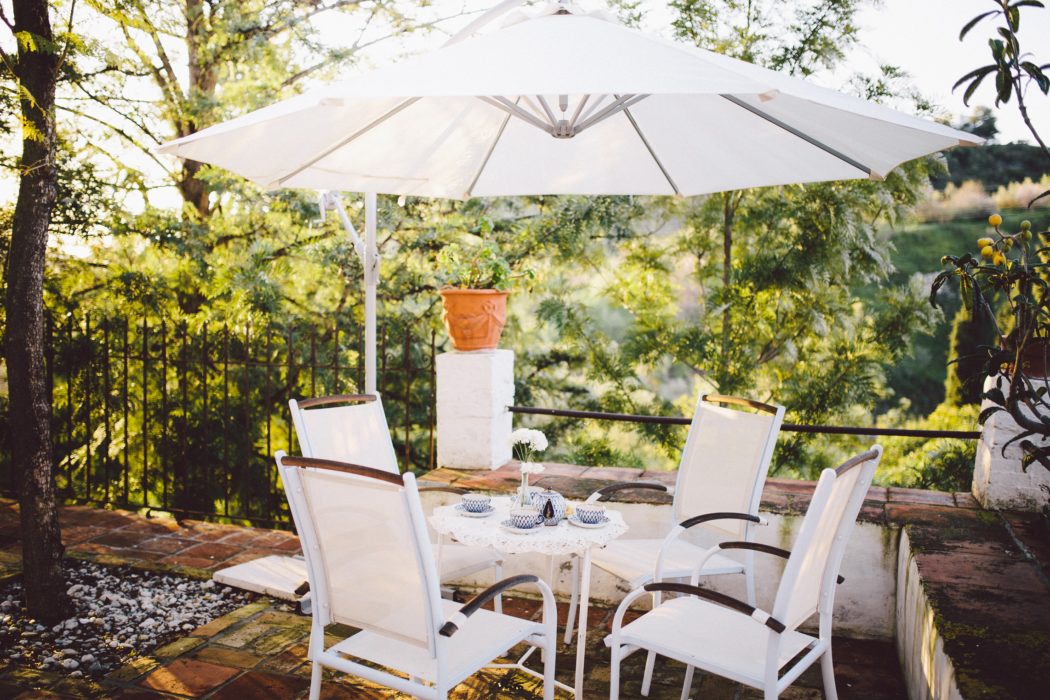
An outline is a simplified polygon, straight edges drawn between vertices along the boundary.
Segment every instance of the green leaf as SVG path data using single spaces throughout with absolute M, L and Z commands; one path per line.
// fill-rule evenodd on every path
M 984 79 L 991 71 L 987 71 L 973 81 L 964 93 L 963 97 L 963 101 L 966 106 L 969 106 L 969 101 Z M 991 69 L 994 71 L 996 67 L 992 66 Z
M 970 30 L 984 18 L 997 14 L 1000 11 L 994 10 L 985 12 L 971 19 L 962 29 L 959 35 L 959 40 L 962 41 Z
M 996 75 L 997 95 L 996 105 L 1009 102 L 1013 91 L 1013 82 L 1005 71 L 1000 70 Z
M 929 298 L 929 303 L 935 308 L 937 308 L 936 296 L 939 290 L 954 273 L 954 271 L 945 271 L 940 273 L 939 273 L 932 283 Z
M 957 89 L 960 85 L 973 78 L 983 79 L 987 74 L 996 70 L 996 66 L 992 64 L 973 70 L 962 77 L 953 85 L 952 90 Z
M 991 49 L 993 57 L 997 62 L 1001 62 L 1004 52 L 1004 45 L 1002 41 L 995 39 L 989 39 L 989 45 Z

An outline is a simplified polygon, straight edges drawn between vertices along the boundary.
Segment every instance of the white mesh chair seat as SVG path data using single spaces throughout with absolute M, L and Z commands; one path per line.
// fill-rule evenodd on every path
M 772 631 L 763 624 L 732 610 L 691 597 L 673 598 L 622 628 L 620 643 L 646 648 L 690 666 L 696 666 L 733 680 L 753 686 L 760 685 L 766 674 L 766 646 Z M 778 670 L 805 649 L 817 643 L 818 639 L 796 631 L 788 631 L 782 637 L 778 657 Z
M 604 547 L 592 553 L 592 563 L 626 581 L 632 589 L 652 580 L 663 539 L 634 539 L 630 540 L 614 540 Z M 668 549 L 665 555 L 662 577 L 666 579 L 689 578 L 708 548 L 677 539 Z M 744 567 L 742 563 L 728 556 L 716 553 L 709 558 L 701 575 L 717 575 L 743 572 Z
M 504 654 L 523 639 L 534 634 L 542 634 L 543 628 L 540 623 L 520 618 L 499 614 L 482 609 L 475 612 L 456 634 L 448 641 L 448 678 L 452 684 L 458 684 L 477 671 L 478 667 L 496 657 Z M 330 650 L 347 656 L 365 660 L 389 668 L 395 668 L 412 676 L 431 682 L 436 681 L 437 671 L 436 662 L 425 648 L 370 631 L 362 631 L 333 646 Z M 444 617 L 450 619 L 462 606 L 451 601 L 442 601 Z

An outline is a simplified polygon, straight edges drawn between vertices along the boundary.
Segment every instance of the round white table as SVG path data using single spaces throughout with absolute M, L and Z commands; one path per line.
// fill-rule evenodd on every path
M 494 509 L 492 514 L 485 518 L 463 516 L 454 504 L 434 509 L 430 522 L 436 531 L 466 545 L 488 546 L 507 554 L 541 553 L 551 557 L 551 572 L 548 583 L 553 587 L 553 557 L 561 555 L 582 558 L 582 577 L 572 576 L 573 584 L 580 583 L 577 653 L 574 686 L 571 690 L 578 699 L 582 696 L 591 564 L 591 548 L 604 546 L 610 541 L 624 534 L 628 528 L 620 512 L 606 509 L 607 523 L 599 528 L 582 528 L 563 520 L 556 526 L 539 525 L 535 529 L 521 533 L 509 531 L 500 525 L 508 519 L 512 499 L 508 497 L 494 497 L 491 502 Z M 514 666 L 521 668 L 527 654 Z M 568 620 L 573 618 L 574 612 L 570 608 Z

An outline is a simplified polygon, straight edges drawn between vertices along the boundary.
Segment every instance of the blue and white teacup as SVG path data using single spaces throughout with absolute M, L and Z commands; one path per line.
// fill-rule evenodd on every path
M 513 527 L 520 529 L 530 529 L 534 527 L 538 524 L 539 516 L 539 510 L 529 507 L 523 508 L 515 508 L 510 511 L 510 520 Z
M 462 504 L 465 511 L 473 513 L 481 513 L 487 511 L 490 507 L 490 495 L 479 493 L 467 493 L 462 496 Z
M 605 516 L 605 506 L 597 503 L 584 503 L 576 506 L 576 516 L 583 524 L 596 524 L 602 521 Z

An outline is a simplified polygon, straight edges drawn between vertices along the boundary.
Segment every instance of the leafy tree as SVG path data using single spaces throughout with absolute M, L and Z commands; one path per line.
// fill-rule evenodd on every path
M 19 166 L 19 191 L 12 222 L 10 247 L 5 274 L 6 292 L 6 322 L 4 344 L 9 393 L 9 426 L 13 463 L 18 478 L 24 582 L 28 614 L 49 624 L 62 618 L 69 607 L 61 564 L 63 550 L 55 498 L 50 426 L 51 401 L 45 368 L 43 287 L 48 231 L 57 192 L 55 102 L 57 77 L 71 45 L 71 36 L 56 37 L 52 28 L 49 4 L 40 0 L 14 0 L 13 23 L 0 8 L 0 19 L 8 26 L 17 44 L 17 56 L 0 53 L 4 66 L 17 87 L 22 124 L 22 156 Z

